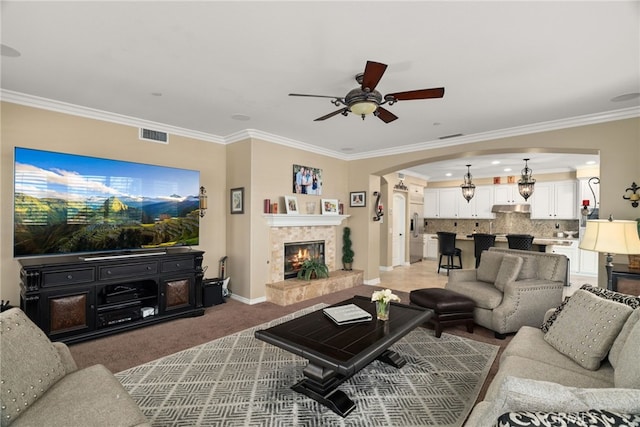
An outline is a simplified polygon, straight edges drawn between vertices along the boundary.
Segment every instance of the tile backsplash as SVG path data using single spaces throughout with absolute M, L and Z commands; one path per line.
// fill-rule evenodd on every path
M 554 237 L 557 231 L 579 231 L 579 220 L 532 220 L 529 213 L 496 213 L 495 219 L 424 219 L 424 233 L 430 234 L 434 234 L 439 231 L 455 232 L 462 235 L 466 235 L 476 232 L 484 233 L 505 234 L 511 233 L 518 234 L 529 234 L 539 237 Z M 556 230 L 556 224 L 559 226 Z

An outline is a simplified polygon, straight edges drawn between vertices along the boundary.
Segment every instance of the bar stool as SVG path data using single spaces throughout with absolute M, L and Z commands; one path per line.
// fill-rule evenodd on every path
M 509 249 L 526 250 L 528 251 L 532 250 L 532 244 L 534 236 L 530 235 L 520 234 L 509 234 L 506 236 L 508 243 Z
M 489 249 L 491 247 L 495 246 L 496 235 L 492 234 L 476 233 L 473 234 L 474 244 L 474 254 L 476 261 L 475 267 L 478 268 L 480 262 L 482 251 Z
M 441 267 L 448 269 L 447 270 L 447 275 L 449 275 L 449 269 L 462 269 L 461 250 L 455 247 L 456 233 L 448 232 L 437 232 L 440 256 L 439 255 L 438 275 Z M 442 257 L 447 256 L 447 263 L 442 265 Z M 454 265 L 454 257 L 458 257 L 459 265 Z

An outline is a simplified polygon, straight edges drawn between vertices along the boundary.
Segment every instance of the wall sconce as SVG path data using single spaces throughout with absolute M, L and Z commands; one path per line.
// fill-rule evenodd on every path
M 381 197 L 381 193 L 377 191 L 375 191 L 372 195 L 376 196 L 376 200 L 374 204 L 374 212 L 375 216 L 373 217 L 373 221 L 380 221 L 382 217 L 384 214 L 383 206 L 381 202 L 380 201 Z
M 200 187 L 199 198 L 199 213 L 200 217 L 204 217 L 205 214 L 208 207 L 207 206 L 207 199 L 206 190 L 203 185 Z
M 534 191 L 534 187 L 536 180 L 532 176 L 532 170 L 529 168 L 527 163 L 529 159 L 522 159 L 525 160 L 525 168 L 521 172 L 521 177 L 518 182 L 518 186 L 519 194 L 526 200 L 532 195 Z
M 638 192 L 636 191 L 640 189 L 634 181 L 631 186 L 624 191 L 627 192 L 631 191 L 632 193 L 629 194 L 629 196 L 625 195 L 621 196 L 626 200 L 630 200 L 633 208 L 639 207 L 640 195 L 636 193 Z
M 475 186 L 472 182 L 472 177 L 470 173 L 470 166 L 469 164 L 465 166 L 467 166 L 468 170 L 464 176 L 464 180 L 461 186 L 463 197 L 467 200 L 468 204 L 474 196 L 475 192 Z

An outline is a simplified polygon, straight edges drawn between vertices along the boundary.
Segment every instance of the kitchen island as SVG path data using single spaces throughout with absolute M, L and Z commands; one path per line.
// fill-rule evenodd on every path
M 456 235 L 456 247 L 460 249 L 462 253 L 462 268 L 469 269 L 475 268 L 474 243 L 473 235 Z M 533 251 L 546 252 L 548 246 L 570 246 L 578 239 L 574 238 L 544 237 L 534 237 L 533 244 Z M 496 234 L 496 239 L 495 246 L 498 247 L 507 248 L 508 246 L 506 234 Z M 434 234 L 432 238 L 437 240 L 437 236 Z

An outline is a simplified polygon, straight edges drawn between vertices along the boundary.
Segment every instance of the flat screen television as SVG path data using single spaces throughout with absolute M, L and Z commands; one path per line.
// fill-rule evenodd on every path
M 164 247 L 197 245 L 199 237 L 199 171 L 24 148 L 15 148 L 14 177 L 14 257 L 122 251 L 145 251 Z

